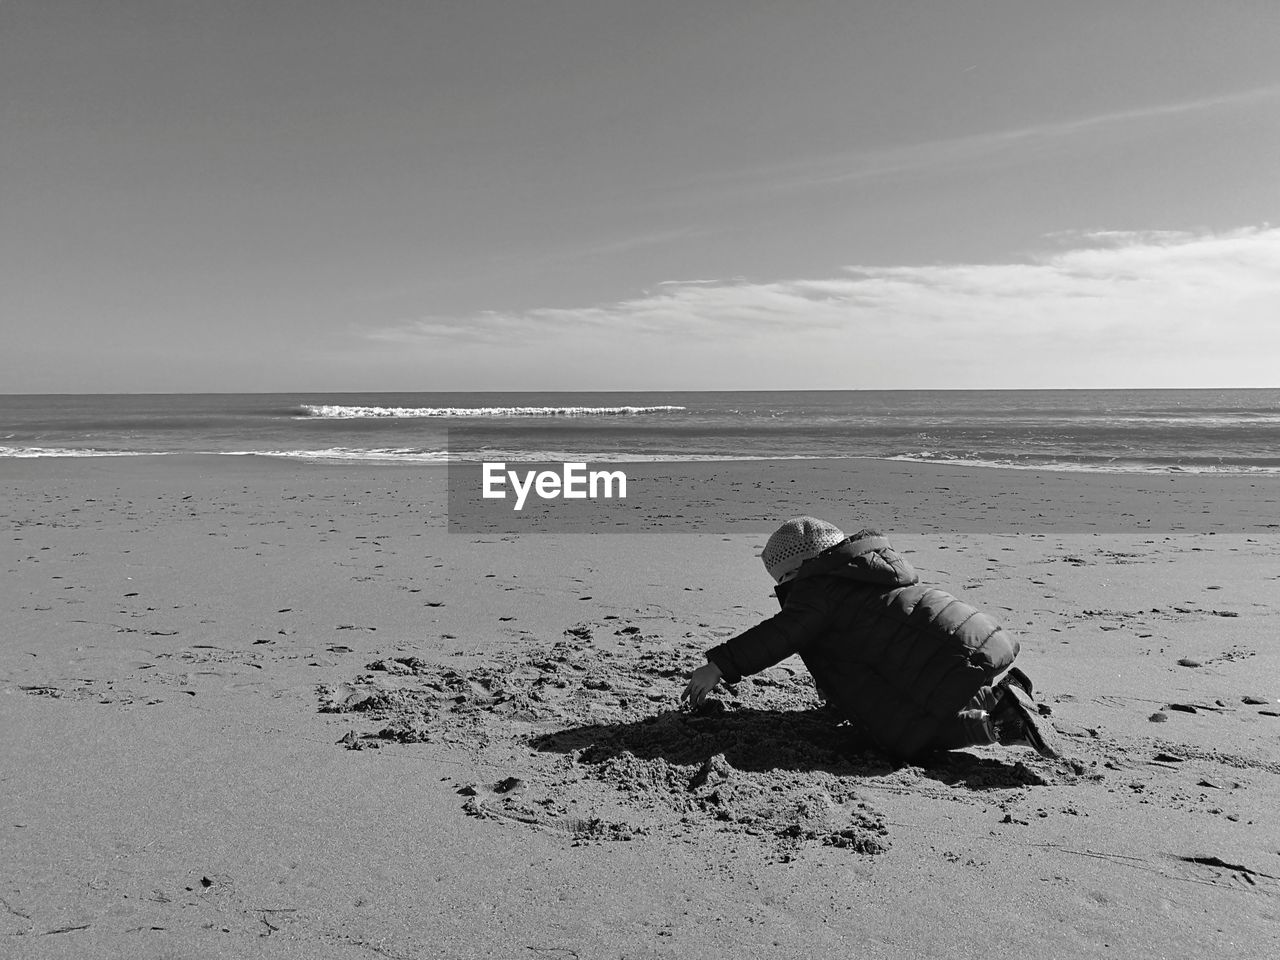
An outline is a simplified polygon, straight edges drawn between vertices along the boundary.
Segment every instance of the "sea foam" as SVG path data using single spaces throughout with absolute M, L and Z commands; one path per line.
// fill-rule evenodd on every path
M 139 451 L 107 450 L 88 448 L 30 447 L 22 447 L 0 446 L 0 458 L 80 457 L 122 457 L 142 455 Z
M 603 407 L 569 406 L 449 407 L 394 407 L 303 404 L 299 409 L 299 416 L 334 419 L 384 418 L 402 419 L 419 418 L 473 418 L 631 416 L 685 411 L 683 406 L 625 406 Z

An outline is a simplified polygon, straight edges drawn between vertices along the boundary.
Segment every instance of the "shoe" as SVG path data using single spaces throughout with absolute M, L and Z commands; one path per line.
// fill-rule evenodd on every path
M 1020 687 L 1030 696 L 1033 694 L 1033 684 L 1028 675 L 1019 668 L 1012 665 L 996 685 L 998 687 L 1006 687 L 1011 684 L 1015 684 Z
M 1031 747 L 1044 758 L 1057 759 L 1063 755 L 1061 740 L 1049 721 L 1040 715 L 1032 699 L 1021 686 L 1015 683 L 1006 684 L 1004 696 L 990 716 L 999 743 L 1006 746 L 1022 745 Z

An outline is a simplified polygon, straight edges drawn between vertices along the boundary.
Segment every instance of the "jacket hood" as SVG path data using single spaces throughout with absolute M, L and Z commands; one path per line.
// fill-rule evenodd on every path
M 863 530 L 805 563 L 792 580 L 780 585 L 777 591 L 780 600 L 784 599 L 787 589 L 800 580 L 818 576 L 830 576 L 893 588 L 913 585 L 918 582 L 918 576 L 908 561 L 896 553 L 885 536 L 874 530 Z

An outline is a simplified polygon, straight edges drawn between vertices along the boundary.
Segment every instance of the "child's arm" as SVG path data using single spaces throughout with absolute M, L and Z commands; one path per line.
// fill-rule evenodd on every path
M 781 612 L 707 652 L 707 659 L 717 667 L 721 678 L 735 684 L 744 676 L 759 672 L 802 650 L 812 640 L 823 633 L 830 621 L 831 607 L 825 592 L 804 582 L 789 595 Z
M 687 701 L 691 707 L 697 708 L 701 706 L 705 700 L 708 693 L 718 684 L 722 677 L 721 669 L 713 663 L 709 662 L 694 671 L 687 685 L 680 698 L 682 702 Z

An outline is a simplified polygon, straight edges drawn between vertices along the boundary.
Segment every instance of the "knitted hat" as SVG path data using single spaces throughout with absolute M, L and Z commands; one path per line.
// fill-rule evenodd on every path
M 770 537 L 760 556 L 768 572 L 777 583 L 782 583 L 794 577 L 802 564 L 843 541 L 846 537 L 838 528 L 820 519 L 805 516 L 791 519 L 782 524 Z

